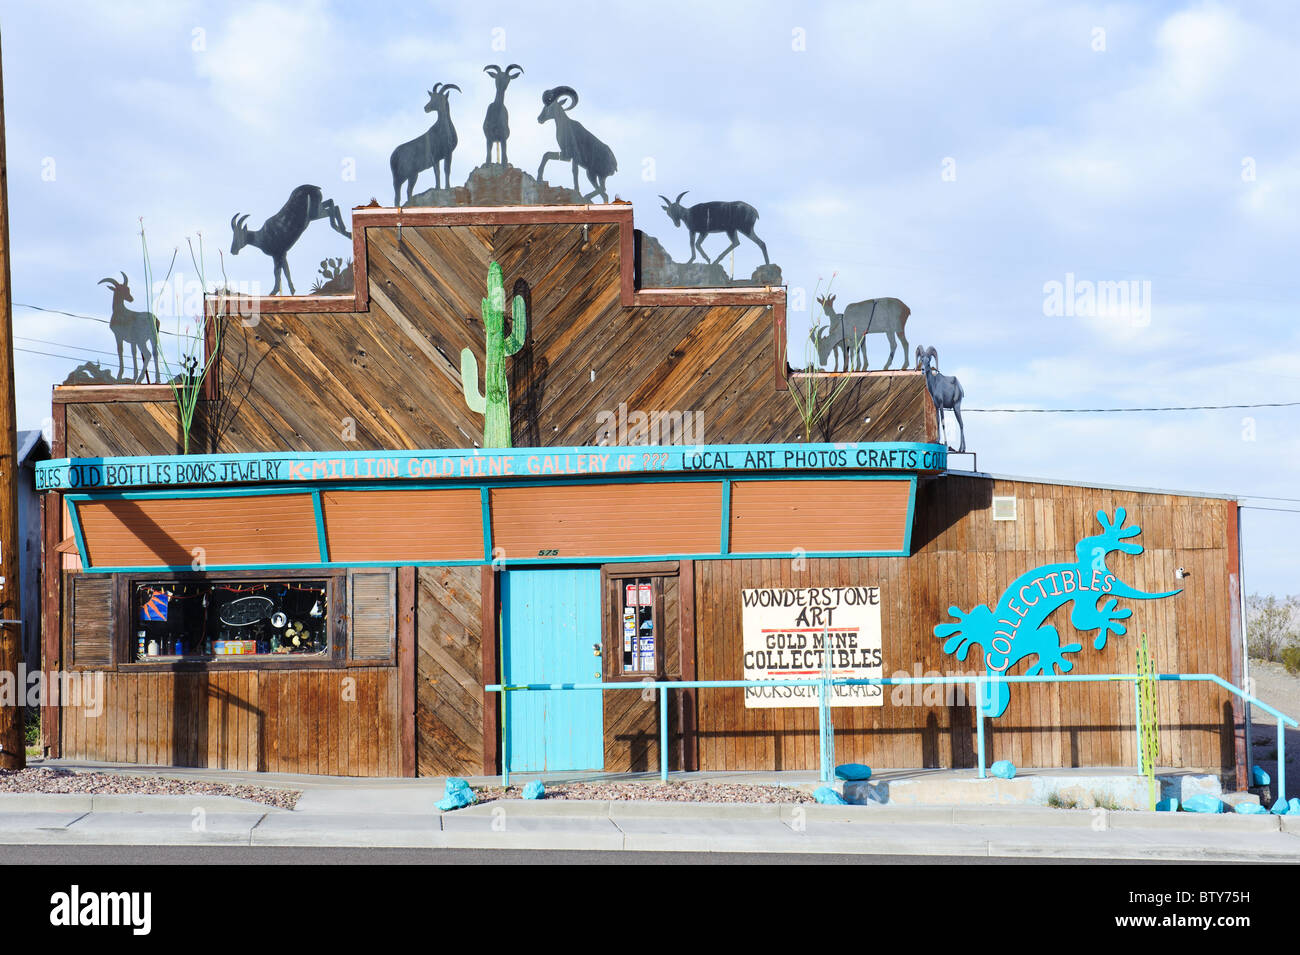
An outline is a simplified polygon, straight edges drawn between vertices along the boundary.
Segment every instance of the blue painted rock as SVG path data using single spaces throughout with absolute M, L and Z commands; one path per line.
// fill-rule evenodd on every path
M 523 789 L 522 798 L 528 800 L 539 800 L 544 798 L 545 792 L 543 782 L 535 780 L 527 784 Z
M 473 804 L 477 798 L 465 779 L 457 777 L 449 777 L 445 782 L 444 798 L 436 804 L 438 809 L 442 811 L 449 811 Z
M 872 772 L 871 767 L 861 764 L 850 763 L 837 766 L 835 772 L 836 777 L 842 780 L 849 781 L 866 781 L 871 778 Z
M 1185 812 L 1214 814 L 1223 812 L 1223 803 L 1219 798 L 1212 795 L 1203 793 L 1189 797 L 1183 803 L 1183 808 Z
M 1014 764 L 1008 760 L 999 760 L 992 764 L 989 771 L 996 777 L 1009 780 L 1015 777 L 1017 770 Z
M 1156 804 L 1156 811 L 1167 812 L 1178 812 L 1180 805 L 1179 799 L 1175 797 L 1170 797 L 1165 799 L 1159 800 Z
M 1263 806 L 1257 803 L 1247 802 L 1241 802 L 1234 807 L 1237 814 L 1266 814 L 1267 812 Z
M 1279 798 L 1274 804 L 1270 811 L 1273 814 L 1281 815 L 1289 813 L 1289 806 L 1286 800 Z
M 841 795 L 829 786 L 824 786 L 817 789 L 813 794 L 815 801 L 821 804 L 838 805 L 847 805 L 847 803 Z
M 1251 773 L 1253 786 L 1266 786 L 1271 784 L 1271 776 L 1259 766 L 1256 765 L 1252 767 Z
M 473 804 L 476 798 L 472 791 L 466 790 L 455 790 L 446 794 L 437 804 L 437 808 L 442 811 L 449 811 Z
M 1289 814 L 1300 814 L 1300 798 L 1292 797 L 1287 801 Z

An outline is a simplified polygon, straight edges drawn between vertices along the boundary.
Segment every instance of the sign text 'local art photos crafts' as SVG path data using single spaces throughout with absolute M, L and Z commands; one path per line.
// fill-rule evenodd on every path
M 742 591 L 743 679 L 750 680 L 817 680 L 828 674 L 834 678 L 863 679 L 883 678 L 880 600 L 880 589 L 876 586 L 746 589 Z M 819 688 L 815 686 L 745 687 L 745 708 L 817 707 Z M 882 686 L 834 686 L 831 698 L 833 706 L 881 706 L 885 700 Z
M 501 477 L 577 477 L 588 475 L 788 471 L 814 473 L 862 470 L 940 471 L 946 468 L 946 450 L 934 444 L 879 443 L 841 446 L 646 448 L 601 447 L 560 449 L 524 449 L 483 452 L 357 452 L 340 454 L 208 455 L 144 458 L 54 460 L 37 464 L 37 487 L 41 490 L 95 490 L 158 486 L 191 486 L 347 480 L 447 480 Z

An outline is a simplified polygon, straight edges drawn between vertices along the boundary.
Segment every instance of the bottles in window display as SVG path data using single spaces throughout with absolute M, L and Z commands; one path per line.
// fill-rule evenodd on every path
M 132 590 L 136 621 L 136 659 L 204 654 L 211 656 L 321 653 L 328 648 L 327 583 L 322 580 L 251 581 L 176 580 L 134 583 Z

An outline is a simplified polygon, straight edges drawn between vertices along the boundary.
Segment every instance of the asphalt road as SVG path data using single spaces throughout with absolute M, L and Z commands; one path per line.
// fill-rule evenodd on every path
M 936 865 L 1008 865 L 1143 864 L 1127 860 L 1052 859 L 805 853 L 637 852 L 552 850 L 426 849 L 257 847 L 0 845 L 0 865 L 341 865 L 357 864 L 372 865 L 510 865 L 533 864 L 615 865 L 638 864 L 667 865 L 878 865 L 901 864 Z

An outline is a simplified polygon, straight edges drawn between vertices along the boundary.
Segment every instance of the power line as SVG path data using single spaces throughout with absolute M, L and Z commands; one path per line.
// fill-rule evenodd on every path
M 48 313 L 57 314 L 78 319 L 98 322 L 104 324 L 111 324 L 109 320 L 93 316 L 86 315 L 53 308 L 45 307 L 24 303 L 14 302 L 14 306 Z M 178 333 L 159 328 L 159 334 L 165 334 L 180 337 L 191 337 L 189 336 L 182 336 Z
M 85 346 L 74 345 L 70 343 L 33 338 L 25 336 L 15 336 L 16 339 L 29 342 L 60 347 L 70 348 L 81 351 L 93 352 L 110 356 L 114 356 L 116 353 L 108 350 L 92 348 Z
M 1043 414 L 1058 413 L 1073 414 L 1182 411 L 1244 409 L 1300 406 L 1300 401 L 1255 403 L 1191 406 L 1137 407 L 1129 408 L 975 408 L 961 409 L 965 412 L 996 413 L 1030 413 Z
M 87 360 L 84 356 L 80 356 L 54 353 L 19 347 L 15 346 L 13 350 L 17 352 L 21 352 L 44 356 L 83 362 Z

